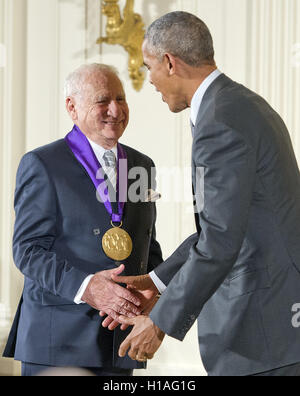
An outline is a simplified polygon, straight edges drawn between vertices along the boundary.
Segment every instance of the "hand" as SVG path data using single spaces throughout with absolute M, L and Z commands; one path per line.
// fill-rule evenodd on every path
M 121 324 L 120 330 L 125 331 L 129 326 L 130 325 L 120 323 L 119 320 L 115 320 L 109 316 L 107 316 L 107 318 L 102 322 L 102 326 L 105 327 L 107 327 L 110 331 L 114 330 Z M 147 308 L 142 311 L 142 315 L 148 316 L 152 310 L 159 299 L 159 296 L 157 296 L 147 307 Z M 106 316 L 106 313 L 102 311 L 100 311 L 99 315 L 102 317 Z
M 141 309 L 137 308 L 141 305 L 140 299 L 124 288 L 118 285 L 111 280 L 112 275 L 120 275 L 124 270 L 124 265 L 122 264 L 117 269 L 102 271 L 94 275 L 91 279 L 82 297 L 82 300 L 94 308 L 105 313 L 115 320 L 117 320 L 120 314 L 130 317 L 134 317 L 141 313 Z
M 118 283 L 127 284 L 127 289 L 137 296 L 141 302 L 141 308 L 143 315 L 148 315 L 156 303 L 157 299 L 158 290 L 154 284 L 151 278 L 148 274 L 140 276 L 118 276 L 115 272 L 112 276 L 112 280 Z M 102 327 L 108 327 L 109 330 L 114 330 L 120 323 L 116 320 L 109 316 L 102 322 Z M 129 326 L 125 324 L 121 324 L 121 330 L 124 330 Z M 100 316 L 105 316 L 105 312 L 101 311 Z
M 122 323 L 128 325 L 132 325 L 134 326 L 131 332 L 124 341 L 121 345 L 119 349 L 119 356 L 123 358 L 126 354 L 127 350 L 129 350 L 128 354 L 131 359 L 143 362 L 154 357 L 155 352 L 158 350 L 166 334 L 156 326 L 149 317 L 145 316 L 138 316 L 134 318 L 128 318 L 121 315 L 118 320 Z

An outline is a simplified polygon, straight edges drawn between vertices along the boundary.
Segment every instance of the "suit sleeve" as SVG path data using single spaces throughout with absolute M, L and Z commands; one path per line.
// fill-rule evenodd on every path
M 57 199 L 54 186 L 43 163 L 35 153 L 28 153 L 22 159 L 17 174 L 15 197 L 15 212 L 16 216 L 13 243 L 13 251 L 15 264 L 25 276 L 39 283 L 40 287 L 54 294 L 62 297 L 73 302 L 75 296 L 80 286 L 85 278 L 88 274 L 80 271 L 73 267 L 71 263 L 63 257 L 59 257 L 52 247 L 56 238 L 57 206 Z
M 189 256 L 190 250 L 192 246 L 198 244 L 199 236 L 197 232 L 186 239 L 176 250 L 172 255 L 157 267 L 155 268 L 154 272 L 162 282 L 167 286 L 175 275 L 185 263 Z
M 154 323 L 167 334 L 179 340 L 183 340 L 186 334 L 199 315 L 205 303 L 218 289 L 230 272 L 238 256 L 245 234 L 247 226 L 255 175 L 255 152 L 247 145 L 238 132 L 225 125 L 215 123 L 200 136 L 196 134 L 193 145 L 193 156 L 194 166 L 204 168 L 204 204 L 199 216 L 201 232 L 198 242 L 191 246 L 188 257 L 171 281 L 150 315 Z

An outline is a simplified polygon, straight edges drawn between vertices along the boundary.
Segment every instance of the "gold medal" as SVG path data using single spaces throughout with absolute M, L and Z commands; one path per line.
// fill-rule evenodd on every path
M 116 261 L 122 261 L 126 259 L 130 256 L 132 252 L 133 246 L 131 238 L 127 232 L 121 228 L 122 226 L 122 222 L 118 227 L 114 226 L 111 221 L 113 228 L 109 229 L 104 235 L 102 241 L 102 246 L 103 250 L 108 257 Z

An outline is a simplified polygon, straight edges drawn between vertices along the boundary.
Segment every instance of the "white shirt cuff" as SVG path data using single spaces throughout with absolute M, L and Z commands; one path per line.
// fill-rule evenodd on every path
M 154 271 L 153 271 L 149 273 L 149 275 L 155 285 L 161 294 L 165 291 L 167 287 L 158 277 L 155 273 Z
M 87 276 L 84 280 L 79 289 L 74 299 L 74 303 L 79 305 L 85 303 L 85 302 L 81 300 L 82 297 L 87 287 L 89 282 L 94 275 L 94 274 Z

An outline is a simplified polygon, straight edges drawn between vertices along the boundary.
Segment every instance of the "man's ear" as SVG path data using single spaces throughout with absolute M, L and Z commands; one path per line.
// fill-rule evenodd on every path
M 66 100 L 66 108 L 69 114 L 73 121 L 76 121 L 77 119 L 77 113 L 74 99 L 70 97 L 67 97 Z
M 177 63 L 176 57 L 168 53 L 165 54 L 165 59 L 168 70 L 169 76 L 171 76 L 175 74 L 176 73 L 176 69 Z

